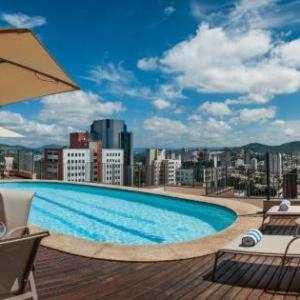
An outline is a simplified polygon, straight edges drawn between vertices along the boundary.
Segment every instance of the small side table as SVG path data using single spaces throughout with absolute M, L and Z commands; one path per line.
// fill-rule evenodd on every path
M 299 235 L 300 225 L 300 218 L 297 218 L 295 221 L 295 222 L 297 225 L 296 231 L 295 232 L 295 236 Z

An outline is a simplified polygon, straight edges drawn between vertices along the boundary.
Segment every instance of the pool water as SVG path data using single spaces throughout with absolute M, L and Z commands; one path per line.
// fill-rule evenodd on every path
M 221 206 L 202 203 L 197 203 L 169 197 L 114 189 L 110 189 L 81 185 L 41 182 L 8 182 L 0 184 L 0 188 L 9 188 L 34 191 L 36 192 L 32 205 L 29 222 L 52 231 L 90 240 L 109 243 L 136 245 L 158 244 L 177 243 L 197 239 L 214 234 L 224 229 L 233 223 L 237 217 L 234 212 Z

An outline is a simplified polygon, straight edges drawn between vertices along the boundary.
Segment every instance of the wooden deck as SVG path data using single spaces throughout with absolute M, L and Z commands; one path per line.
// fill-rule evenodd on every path
M 115 262 L 84 258 L 52 250 L 42 247 L 39 253 L 36 265 L 36 282 L 40 299 L 125 299 L 219 299 L 296 299 L 300 294 L 300 260 L 290 265 L 285 271 L 284 279 L 280 291 L 274 291 L 275 284 L 278 273 L 279 259 L 273 258 L 238 256 L 233 260 L 226 256 L 220 263 L 217 272 L 217 281 L 212 283 L 210 274 L 213 265 L 214 255 L 210 255 L 197 258 L 179 261 L 150 263 L 133 263 Z M 278 220 L 274 226 L 269 226 L 265 232 L 275 234 L 293 234 L 296 228 L 293 222 Z

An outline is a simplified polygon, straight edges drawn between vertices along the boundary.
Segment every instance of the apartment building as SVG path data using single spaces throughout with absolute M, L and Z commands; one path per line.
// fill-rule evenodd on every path
M 183 185 L 193 185 L 194 181 L 194 169 L 180 168 L 178 168 L 176 174 L 176 180 L 178 184 Z
M 63 149 L 61 148 L 46 148 L 44 151 L 44 170 L 45 178 L 51 180 L 63 180 Z
M 92 167 L 91 162 L 91 153 L 90 149 L 72 149 L 63 149 L 63 181 L 84 182 L 91 182 L 91 171 Z
M 146 185 L 161 185 L 165 184 L 170 185 L 176 185 L 176 175 L 177 169 L 181 167 L 181 158 L 175 155 L 170 155 L 167 157 L 174 157 L 171 159 L 166 157 L 166 153 L 165 149 L 161 149 L 155 148 L 157 149 L 146 149 Z
M 102 149 L 102 182 L 106 184 L 123 185 L 124 185 L 124 173 L 123 169 L 124 163 L 124 150 L 122 149 Z

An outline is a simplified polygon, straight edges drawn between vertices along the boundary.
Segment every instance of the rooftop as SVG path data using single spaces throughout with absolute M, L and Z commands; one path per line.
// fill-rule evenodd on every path
M 295 266 L 286 269 L 282 286 L 282 291 L 274 291 L 275 283 L 280 260 L 276 258 L 238 256 L 233 260 L 229 260 L 227 255 L 219 265 L 217 272 L 216 283 L 212 282 L 211 278 L 214 256 L 213 254 L 191 259 L 167 262 L 145 263 L 140 262 L 136 263 L 109 261 L 81 257 L 41 247 L 36 264 L 36 281 L 40 299 L 155 299 L 266 299 L 273 298 L 276 294 L 276 299 L 295 299 L 300 296 L 299 291 L 300 268 L 296 268 L 300 262 L 296 262 Z M 287 221 L 274 221 L 273 225 L 266 228 L 266 234 L 293 234 L 295 229 L 292 222 Z

